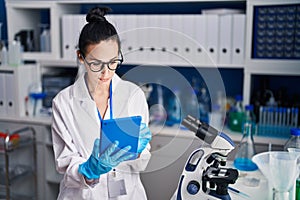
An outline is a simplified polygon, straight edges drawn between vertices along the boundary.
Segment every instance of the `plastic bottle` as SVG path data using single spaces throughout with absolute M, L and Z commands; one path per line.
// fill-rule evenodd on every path
M 50 52 L 51 50 L 51 45 L 50 30 L 48 29 L 47 28 L 48 25 L 46 24 L 41 24 L 40 26 L 42 27 L 42 31 L 40 35 L 40 51 L 43 52 Z
M 243 104 L 242 100 L 243 100 L 241 95 L 236 95 L 235 99 L 235 103 L 233 107 L 230 109 L 229 114 L 229 120 L 228 125 L 231 130 L 239 132 L 242 132 L 243 121 L 244 113 Z
M 199 109 L 200 117 L 200 121 L 207 123 L 209 123 L 209 112 L 210 102 L 210 98 L 206 88 L 204 87 L 202 87 L 200 91 L 199 100 L 198 98 L 199 104 Z
M 8 54 L 7 49 L 5 45 L 6 44 L 4 44 L 1 50 L 1 65 L 4 66 L 8 65 Z
M 255 116 L 253 112 L 253 106 L 251 105 L 247 105 L 246 107 L 245 105 L 246 111 L 243 120 L 243 136 L 238 146 L 238 150 L 236 154 L 234 162 L 234 166 L 238 169 L 244 171 L 253 171 L 258 169 L 257 165 L 252 161 L 252 157 L 256 154 L 254 143 L 253 134 L 255 129 L 252 127 L 255 126 Z
M 9 44 L 8 53 L 8 64 L 11 66 L 19 66 L 21 63 L 21 55 L 22 49 L 21 44 L 19 40 L 15 40 Z
M 175 124 L 179 124 L 181 121 L 181 113 L 180 98 L 180 90 L 178 89 L 174 89 L 173 93 L 174 92 L 168 102 L 168 116 L 167 125 L 171 126 Z
M 294 152 L 299 152 L 300 154 L 300 129 L 298 128 L 291 128 L 290 131 L 291 136 L 290 137 L 286 143 L 285 142 L 284 149 L 285 151 Z M 300 199 L 300 173 L 296 181 L 296 191 L 295 198 L 296 200 Z
M 196 92 L 197 91 L 191 90 L 188 91 L 189 94 L 186 96 L 184 104 L 185 104 L 185 112 L 183 114 L 183 118 L 187 116 L 188 115 L 194 116 L 194 117 L 198 118 L 200 117 L 199 108 L 198 98 Z

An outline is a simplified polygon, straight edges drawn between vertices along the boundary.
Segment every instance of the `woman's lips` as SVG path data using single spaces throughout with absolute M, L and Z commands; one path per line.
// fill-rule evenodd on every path
M 109 81 L 111 79 L 107 78 L 99 78 L 100 81 L 105 82 Z

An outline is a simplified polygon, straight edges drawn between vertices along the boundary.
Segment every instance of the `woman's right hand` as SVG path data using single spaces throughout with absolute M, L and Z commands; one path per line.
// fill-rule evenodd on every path
M 119 143 L 120 142 L 116 141 L 112 144 L 100 155 L 99 156 L 100 144 L 100 140 L 97 138 L 94 142 L 93 151 L 91 155 L 87 161 L 79 165 L 79 167 L 78 172 L 85 176 L 88 179 L 96 179 L 100 177 L 100 175 L 109 172 L 112 168 L 117 166 L 118 165 L 122 162 L 128 160 L 136 155 L 128 152 L 131 148 L 130 146 L 124 147 L 126 148 L 120 149 L 118 147 Z

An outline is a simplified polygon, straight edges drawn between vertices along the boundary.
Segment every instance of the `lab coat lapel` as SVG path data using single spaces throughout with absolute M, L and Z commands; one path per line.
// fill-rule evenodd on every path
M 113 83 L 112 81 L 113 88 L 112 93 L 113 99 L 113 110 L 114 118 L 122 117 L 127 116 L 126 114 L 128 109 L 127 108 L 128 99 L 128 95 L 124 95 L 124 91 L 126 94 L 126 88 L 122 87 L 123 86 L 121 80 L 119 76 L 115 74 L 113 78 Z
M 98 136 L 99 139 L 100 129 L 100 122 L 97 113 L 96 105 L 95 103 L 91 98 L 87 90 L 86 84 L 85 83 L 84 78 L 80 77 L 74 85 L 74 103 L 73 101 L 74 118 L 75 126 L 77 126 L 77 131 L 79 135 L 79 143 L 83 142 L 84 148 L 87 148 L 88 152 L 92 152 L 94 141 Z

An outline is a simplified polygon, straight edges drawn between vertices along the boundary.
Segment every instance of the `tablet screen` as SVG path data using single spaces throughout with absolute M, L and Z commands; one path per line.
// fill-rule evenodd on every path
M 101 154 L 113 143 L 118 139 L 119 143 L 118 148 L 122 149 L 123 148 L 129 145 L 131 146 L 131 149 L 128 151 L 137 155 L 131 159 L 136 159 L 138 155 L 137 153 L 138 143 L 140 128 L 141 120 L 141 116 L 131 116 L 133 117 L 128 117 L 112 119 L 104 120 L 102 122 L 102 128 L 100 136 L 100 154 Z

